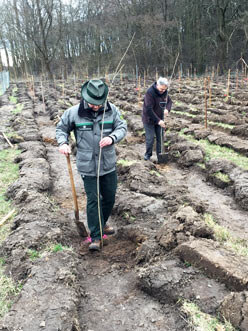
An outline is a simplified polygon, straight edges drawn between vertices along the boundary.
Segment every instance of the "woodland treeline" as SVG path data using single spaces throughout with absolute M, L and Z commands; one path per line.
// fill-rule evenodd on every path
M 177 66 L 184 72 L 191 70 L 200 74 L 214 67 L 221 73 L 234 68 L 241 57 L 248 63 L 248 0 L 93 0 L 0 0 L 0 47 L 11 52 L 13 60 L 13 66 L 12 70 L 18 77 L 27 74 L 36 75 L 47 73 L 51 78 L 54 74 L 58 77 L 73 73 L 101 74 L 114 71 L 133 37 L 133 41 L 123 61 L 123 71 L 130 72 L 137 70 L 152 72 L 157 68 L 158 72 L 168 74 L 172 69 L 178 56 Z M 0 70 L 3 65 L 0 60 Z

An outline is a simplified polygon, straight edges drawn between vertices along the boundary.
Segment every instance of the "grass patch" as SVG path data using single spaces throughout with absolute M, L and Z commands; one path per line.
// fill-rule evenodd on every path
M 14 161 L 15 157 L 22 151 L 11 149 L 5 149 L 7 150 L 0 151 L 0 160 L 1 158 L 0 167 L 0 193 L 3 193 L 11 183 L 15 181 L 18 177 L 19 171 L 19 167 Z
M 51 210 L 54 212 L 56 212 L 60 210 L 60 207 L 54 198 L 48 194 L 46 194 L 46 197 L 47 203 L 51 205 Z
M 5 316 L 3 315 L 8 312 L 13 302 L 13 297 L 14 297 L 19 294 L 19 293 L 21 289 L 22 285 L 20 284 L 16 286 L 12 279 L 4 275 L 4 269 L 3 264 L 0 260 L 0 317 L 1 317 Z
M 24 106 L 23 104 L 18 103 L 14 109 L 12 111 L 13 114 L 17 114 L 21 113 L 22 110 Z
M 206 169 L 206 165 L 203 163 L 198 162 L 197 164 L 196 162 L 197 166 L 198 166 L 203 169 L 205 170 Z
M 179 134 L 188 140 L 193 142 L 198 145 L 199 145 L 204 148 L 206 155 L 206 160 L 214 159 L 218 158 L 222 158 L 234 163 L 235 164 L 245 170 L 248 170 L 248 158 L 236 152 L 231 149 L 226 147 L 222 147 L 218 145 L 212 144 L 207 140 L 203 139 L 199 140 L 194 139 L 192 136 L 183 134 L 184 128 Z
M 125 219 L 130 223 L 134 222 L 136 219 L 136 218 L 137 217 L 133 216 L 127 212 L 124 212 L 123 217 Z
M 175 106 L 179 106 L 184 105 L 184 103 L 180 101 L 176 100 L 177 101 L 173 102 Z
M 9 100 L 11 103 L 15 103 L 16 105 L 17 101 L 17 97 L 16 97 L 12 95 L 10 97 L 9 95 Z
M 50 244 L 50 246 L 48 246 L 38 251 L 34 249 L 28 249 L 27 253 L 28 253 L 29 258 L 32 260 L 34 260 L 38 258 L 43 258 L 50 254 L 51 253 L 56 253 L 58 252 L 67 250 L 68 251 L 73 251 L 73 248 L 71 247 L 61 245 L 63 244 L 57 243 L 55 244 Z
M 190 107 L 190 109 L 193 113 L 194 112 L 198 114 L 201 114 L 201 111 L 200 110 L 196 108 Z
M 216 122 L 208 121 L 208 124 L 216 126 L 227 129 L 231 129 L 230 130 L 234 128 L 235 126 L 233 125 L 220 122 Z
M 209 227 L 213 229 L 215 238 L 218 242 L 222 243 L 225 247 L 239 255 L 243 256 L 248 257 L 248 244 L 246 240 L 238 238 L 233 237 L 229 231 L 225 228 L 219 225 L 214 219 L 212 215 L 206 213 L 205 215 L 204 213 L 204 220 Z
M 226 323 L 221 323 L 217 318 L 213 317 L 210 315 L 202 312 L 199 308 L 195 303 L 185 301 L 182 306 L 182 310 L 188 317 L 193 330 L 206 331 L 214 331 L 218 330 L 229 331 L 235 331 L 235 328 L 227 321 L 224 322 Z
M 48 247 L 45 248 L 41 254 L 41 256 L 46 255 L 47 252 L 55 253 L 66 250 L 69 251 L 73 251 L 73 248 L 71 247 L 61 245 L 63 244 L 57 243 L 56 244 L 52 244 Z
M 13 208 L 10 201 L 5 201 L 5 193 L 9 185 L 15 181 L 18 177 L 19 173 L 19 169 L 18 165 L 13 162 L 15 157 L 21 152 L 13 149 L 7 149 L 0 152 L 0 211 L 0 219 L 3 219 Z M 16 285 L 12 279 L 8 277 L 4 274 L 4 266 L 5 262 L 3 257 L 1 257 L 0 262 L 0 318 L 9 310 L 11 306 L 13 301 L 13 297 L 19 293 L 21 289 L 21 285 Z M 8 235 L 10 231 L 11 221 L 13 219 L 14 215 L 13 215 L 6 224 L 0 227 L 0 242 L 4 241 Z
M 131 165 L 136 163 L 138 161 L 132 160 L 127 160 L 121 159 L 117 161 L 117 165 L 121 165 L 125 167 L 127 166 L 131 166 Z
M 9 185 L 15 181 L 18 177 L 19 173 L 19 169 L 18 165 L 13 162 L 15 157 L 22 152 L 12 149 L 8 149 L 6 150 L 0 151 L 0 161 L 1 159 L 0 166 L 0 219 L 1 219 L 10 212 L 13 208 L 10 201 L 6 201 L 5 197 L 5 193 Z M 10 222 L 0 227 L 0 242 L 4 240 L 8 236 L 10 226 Z M 14 215 L 9 219 L 12 220 Z
M 12 90 L 12 94 L 15 95 L 15 94 L 18 90 L 18 87 L 16 85 Z
M 57 244 L 52 247 L 52 251 L 55 252 L 62 251 L 64 249 L 62 245 L 61 244 Z
M 33 260 L 40 257 L 40 253 L 38 251 L 31 249 L 29 249 L 28 252 L 29 257 L 32 261 Z
M 185 267 L 189 268 L 191 265 L 191 263 L 187 261 L 184 262 Z
M 9 96 L 9 99 L 11 103 L 15 103 L 16 105 L 17 101 L 16 93 L 18 89 L 16 86 L 12 89 L 12 94 L 13 95 Z
M 154 170 L 151 170 L 150 173 L 152 175 L 154 175 L 158 177 L 162 177 L 162 175 L 158 172 Z
M 228 175 L 221 172 L 216 172 L 218 173 L 214 173 L 214 176 L 219 179 L 223 182 L 227 183 L 231 183 L 229 182 L 231 181 Z
M 196 115 L 184 112 L 180 111 L 171 110 L 172 113 L 177 114 L 178 114 L 192 118 L 196 117 Z

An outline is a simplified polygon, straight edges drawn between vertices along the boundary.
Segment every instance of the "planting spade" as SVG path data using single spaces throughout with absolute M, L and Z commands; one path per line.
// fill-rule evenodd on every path
M 70 178 L 72 192 L 74 204 L 75 223 L 79 234 L 82 237 L 88 237 L 88 234 L 83 222 L 80 222 L 79 219 L 79 211 L 77 198 L 74 181 L 72 169 L 70 160 L 70 156 L 68 153 L 66 156 L 67 160 L 68 170 Z
M 161 164 L 167 163 L 169 158 L 169 154 L 167 153 L 165 153 L 164 144 L 163 133 L 163 129 L 161 126 L 161 153 L 158 154 L 158 163 Z

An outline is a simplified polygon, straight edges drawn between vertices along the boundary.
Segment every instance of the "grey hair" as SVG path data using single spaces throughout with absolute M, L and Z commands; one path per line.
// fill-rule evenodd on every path
M 157 85 L 167 85 L 165 86 L 169 87 L 169 83 L 168 79 L 163 77 L 159 77 L 159 79 L 157 81 Z

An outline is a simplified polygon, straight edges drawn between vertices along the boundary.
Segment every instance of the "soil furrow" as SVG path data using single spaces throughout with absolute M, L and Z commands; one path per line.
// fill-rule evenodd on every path
M 135 265 L 134 260 L 135 256 L 136 244 L 126 239 L 122 239 L 118 240 L 114 237 L 109 241 L 100 254 L 97 253 L 93 254 L 87 251 L 87 244 L 81 243 L 80 253 L 82 257 L 78 266 L 78 271 L 80 275 L 80 283 L 85 292 L 78 306 L 79 323 L 82 330 L 100 330 L 103 328 L 106 330 L 137 330 L 141 329 L 154 330 L 178 330 L 186 324 L 178 315 L 177 308 L 162 305 L 155 301 L 148 295 L 140 291 L 137 287 L 136 275 L 133 269 Z M 55 128 L 53 122 L 48 119 L 47 115 L 36 116 L 39 129 L 46 144 L 48 161 L 51 167 L 51 174 L 53 181 L 52 195 L 56 200 L 60 207 L 61 213 L 67 216 L 68 222 L 72 222 L 72 200 L 70 188 L 70 184 L 67 172 L 65 158 L 58 153 L 57 147 L 51 145 L 48 141 L 53 141 L 55 133 Z M 85 196 L 82 189 L 83 183 L 75 168 L 74 161 L 74 173 L 78 196 L 81 208 L 79 217 L 85 221 L 86 217 L 85 212 Z M 79 251 L 79 238 L 72 238 L 72 245 L 76 251 Z
M 186 300 L 196 303 L 203 312 L 216 316 L 220 312 L 236 326 L 245 331 L 247 326 L 247 278 L 245 273 L 248 269 L 247 257 L 242 257 L 218 242 L 212 229 L 204 222 L 204 215 L 209 214 L 236 238 L 247 242 L 248 234 L 246 227 L 248 212 L 243 209 L 247 200 L 246 187 L 242 185 L 242 179 L 246 174 L 229 163 L 206 162 L 206 169 L 200 172 L 197 162 L 204 162 L 204 150 L 178 136 L 178 131 L 187 126 L 188 121 L 173 117 L 169 126 L 171 131 L 168 136 L 171 141 L 169 148 L 170 162 L 164 165 L 143 161 L 145 145 L 137 94 L 133 87 L 123 88 L 118 85 L 112 95 L 113 99 L 118 98 L 119 107 L 124 101 L 125 115 L 128 121 L 129 132 L 125 140 L 117 146 L 119 183 L 115 207 L 110 221 L 117 231 L 115 235 L 108 237 L 101 252 L 89 253 L 87 244 L 78 234 L 74 223 L 73 201 L 65 156 L 59 154 L 55 138 L 55 122 L 67 106 L 66 102 L 75 104 L 80 95 L 68 90 L 62 99 L 59 87 L 55 92 L 53 84 L 45 88 L 45 108 L 42 104 L 41 90 L 37 89 L 35 98 L 26 94 L 25 86 L 19 85 L 18 95 L 24 106 L 22 112 L 11 119 L 11 126 L 15 133 L 11 139 L 22 151 L 16 160 L 20 167 L 20 177 L 8 190 L 7 194 L 18 208 L 19 212 L 14 220 L 11 234 L 1 246 L 1 257 L 6 258 L 6 272 L 17 281 L 22 280 L 23 287 L 13 306 L 0 322 L 0 331 L 34 331 L 42 329 L 50 331 L 90 331 L 169 330 L 173 331 L 190 330 L 190 324 L 180 308 Z M 86 200 L 81 179 L 76 170 L 74 155 L 71 155 L 80 211 L 80 218 L 86 224 Z M 209 179 L 218 167 L 232 177 L 229 184 L 223 188 L 217 188 Z M 236 203 L 238 191 L 234 176 L 239 176 L 242 205 Z M 0 129 L 8 128 L 9 122 L 6 117 Z M 1 148 L 9 147 L 5 140 L 1 139 Z M 0 112 L 9 111 L 4 104 Z M 35 252 L 36 258 L 31 260 L 30 254 Z M 238 315 L 235 320 L 232 311 Z M 4 103 L 9 103 L 5 96 Z

